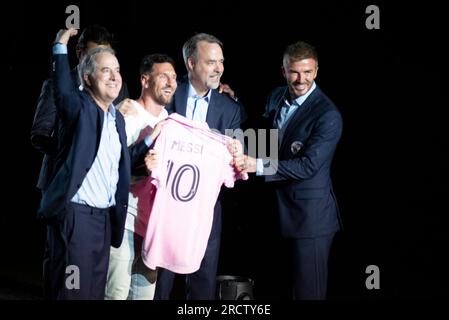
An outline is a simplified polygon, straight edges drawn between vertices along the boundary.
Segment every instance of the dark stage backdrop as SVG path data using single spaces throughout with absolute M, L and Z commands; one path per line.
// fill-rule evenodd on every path
M 340 1 L 334 5 L 318 1 L 276 1 L 264 4 L 235 1 L 181 4 L 164 1 L 129 1 L 115 2 L 72 1 L 20 3 L 16 1 L 3 4 L 1 33 L 2 107 L 2 200 L 0 242 L 0 289 L 14 297 L 16 293 L 39 295 L 45 228 L 35 218 L 40 195 L 35 186 L 42 156 L 30 145 L 29 132 L 42 82 L 47 78 L 52 42 L 57 31 L 65 26 L 66 6 L 76 4 L 80 8 L 81 28 L 94 23 L 104 25 L 115 34 L 123 78 L 127 82 L 133 99 L 139 96 L 138 68 L 140 60 L 146 54 L 159 52 L 169 54 L 176 60 L 178 76 L 185 73 L 181 52 L 182 43 L 195 32 L 208 32 L 224 41 L 225 71 L 222 82 L 230 84 L 249 113 L 248 128 L 263 111 L 265 100 L 271 88 L 284 84 L 280 69 L 284 46 L 300 39 L 317 46 L 320 62 L 317 83 L 341 110 L 344 121 L 344 132 L 334 160 L 333 177 L 345 228 L 336 238 L 330 260 L 329 299 L 428 298 L 442 296 L 447 289 L 448 215 L 448 124 L 443 114 L 448 104 L 443 102 L 442 69 L 448 52 L 443 46 L 444 11 L 436 4 L 417 5 L 408 3 L 393 5 L 376 1 L 366 2 Z M 248 276 L 255 280 L 255 297 L 261 299 L 282 299 L 281 285 L 287 266 L 282 262 L 274 208 L 269 197 L 269 187 L 251 179 L 226 192 L 220 273 Z M 367 30 L 365 8 L 371 4 L 379 5 L 380 13 L 380 30 Z M 365 287 L 366 269 L 370 264 L 380 267 L 380 290 L 369 290 Z

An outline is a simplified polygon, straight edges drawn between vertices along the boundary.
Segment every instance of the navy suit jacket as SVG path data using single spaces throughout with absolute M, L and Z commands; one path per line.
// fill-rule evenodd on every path
M 206 122 L 210 128 L 218 130 L 224 135 L 226 129 L 239 129 L 241 122 L 241 106 L 225 94 L 221 94 L 216 90 L 212 90 L 211 96 L 206 117 Z M 166 108 L 169 114 L 175 112 L 183 116 L 186 116 L 187 101 L 188 95 L 189 83 L 187 79 L 183 79 L 183 81 L 179 82 L 173 100 Z M 213 224 L 210 237 L 213 238 L 219 236 L 221 231 L 221 206 L 219 200 L 215 203 Z
M 295 112 L 280 131 L 280 139 L 278 169 L 275 175 L 265 177 L 266 181 L 276 181 L 275 185 L 280 219 L 281 233 L 286 237 L 298 238 L 315 237 L 330 234 L 340 230 L 340 219 L 336 199 L 332 187 L 330 172 L 332 159 L 338 142 L 342 133 L 342 119 L 340 113 L 332 101 L 317 87 Z M 269 97 L 264 116 L 267 118 L 272 127 L 276 128 L 275 121 L 284 102 L 284 97 L 289 94 L 287 87 L 279 87 L 274 90 Z M 302 145 L 302 149 L 297 147 Z
M 210 128 L 219 130 L 224 135 L 226 129 L 236 129 L 240 128 L 241 120 L 240 106 L 226 94 L 221 94 L 216 90 L 212 90 L 211 97 L 208 108 L 206 119 L 207 124 Z M 188 96 L 189 82 L 185 79 L 178 83 L 178 86 L 175 92 L 173 100 L 166 108 L 169 114 L 175 112 L 183 116 L 186 116 L 187 101 Z
M 55 165 L 55 173 L 43 194 L 38 212 L 39 217 L 47 219 L 57 219 L 62 218 L 65 212 L 64 208 L 78 191 L 86 175 L 93 163 L 97 153 L 101 136 L 102 125 L 104 120 L 104 112 L 85 91 L 79 91 L 72 83 L 67 54 L 53 55 L 52 79 L 54 86 L 55 102 L 60 122 L 58 141 L 59 145 Z M 118 248 L 122 241 L 127 209 L 131 164 L 130 155 L 126 143 L 125 123 L 122 115 L 117 111 L 116 116 L 116 125 L 122 147 L 119 168 L 119 178 L 115 195 L 116 206 L 110 211 L 112 234 L 111 245 Z M 147 149 L 146 145 L 141 143 L 132 150 L 132 159 L 136 161 L 142 158 Z
M 46 188 L 53 174 L 55 157 L 58 150 L 58 143 L 57 139 L 59 128 L 58 130 L 57 108 L 55 104 L 54 97 L 53 83 L 52 79 L 48 79 L 43 83 L 31 130 L 31 143 L 36 149 L 44 153 L 44 156 L 37 184 L 37 187 L 42 190 Z M 119 95 L 114 101 L 114 106 L 129 96 L 128 90 L 125 82 L 123 82 Z M 72 84 L 78 89 L 80 85 L 80 81 L 78 75 L 78 68 L 71 69 Z

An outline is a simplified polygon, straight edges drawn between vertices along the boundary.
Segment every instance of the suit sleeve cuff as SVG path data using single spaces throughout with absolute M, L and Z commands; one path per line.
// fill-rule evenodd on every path
M 256 159 L 256 175 L 259 176 L 263 175 L 264 167 L 263 163 L 263 159 Z
M 67 49 L 67 45 L 60 43 L 55 43 L 53 47 L 53 53 L 54 55 L 59 54 L 67 54 L 68 50 Z

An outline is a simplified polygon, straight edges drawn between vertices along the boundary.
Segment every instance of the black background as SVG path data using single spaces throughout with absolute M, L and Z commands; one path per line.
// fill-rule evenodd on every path
M 315 1 L 276 1 L 264 4 L 243 1 L 179 3 L 129 0 L 124 2 L 63 1 L 56 3 L 3 3 L 1 35 L 2 105 L 2 200 L 0 242 L 0 290 L 15 292 L 40 294 L 41 262 L 44 243 L 44 227 L 35 218 L 40 195 L 35 187 L 42 157 L 30 144 L 29 132 L 42 82 L 47 78 L 52 42 L 58 30 L 65 27 L 67 4 L 78 4 L 81 15 L 81 28 L 94 23 L 104 25 L 114 34 L 123 78 L 127 82 L 133 99 L 139 96 L 138 65 L 144 54 L 159 52 L 171 55 L 177 62 L 178 75 L 185 74 L 180 47 L 195 31 L 215 34 L 224 43 L 225 71 L 222 82 L 230 84 L 248 110 L 250 127 L 263 110 L 266 96 L 273 87 L 284 84 L 280 69 L 284 47 L 298 40 L 308 41 L 318 48 L 320 68 L 317 83 L 340 109 L 344 120 L 344 132 L 334 160 L 333 178 L 345 228 L 336 238 L 330 260 L 329 299 L 425 298 L 442 297 L 447 290 L 448 196 L 447 170 L 448 156 L 448 127 L 443 97 L 445 93 L 442 82 L 447 49 L 443 49 L 445 12 L 439 5 L 427 1 L 423 4 L 343 1 L 334 4 Z M 244 275 L 255 279 L 255 297 L 262 299 L 285 299 L 280 291 L 285 272 L 275 224 L 275 216 L 267 197 L 269 188 L 253 179 L 226 193 L 228 200 L 225 209 L 220 273 Z M 365 7 L 374 3 L 380 7 L 380 30 L 367 30 Z M 380 290 L 367 290 L 365 268 L 372 264 L 380 267 Z M 71 61 L 76 64 L 72 42 Z

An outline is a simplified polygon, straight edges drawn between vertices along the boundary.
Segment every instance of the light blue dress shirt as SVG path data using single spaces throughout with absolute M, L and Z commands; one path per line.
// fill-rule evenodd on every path
M 206 122 L 207 113 L 211 95 L 212 91 L 210 88 L 208 92 L 204 97 L 199 96 L 196 91 L 193 87 L 189 81 L 189 86 L 187 102 L 186 113 L 186 117 L 189 119 L 200 122 Z
M 121 156 L 121 145 L 116 126 L 116 111 L 112 103 L 107 112 L 105 112 L 99 147 L 97 154 L 93 163 L 82 183 L 80 188 L 71 201 L 76 203 L 88 205 L 97 208 L 106 208 L 115 205 L 115 194 L 119 177 L 118 169 Z
M 282 129 L 282 128 L 287 122 L 297 109 L 302 105 L 309 95 L 313 92 L 316 87 L 316 85 L 314 81 L 309 91 L 304 95 L 299 97 L 296 99 L 291 103 L 289 101 L 288 97 L 284 97 L 284 103 L 279 112 L 279 113 L 278 117 L 276 121 L 277 127 L 278 129 Z
M 97 154 L 91 167 L 87 169 L 88 171 L 80 187 L 71 200 L 73 202 L 86 205 L 97 208 L 106 208 L 115 205 L 115 196 L 119 174 L 118 169 L 121 156 L 121 145 L 116 125 L 116 111 L 112 103 L 104 114 L 104 119 L 101 134 L 100 142 Z M 53 54 L 67 54 L 67 45 L 57 43 L 53 47 Z

